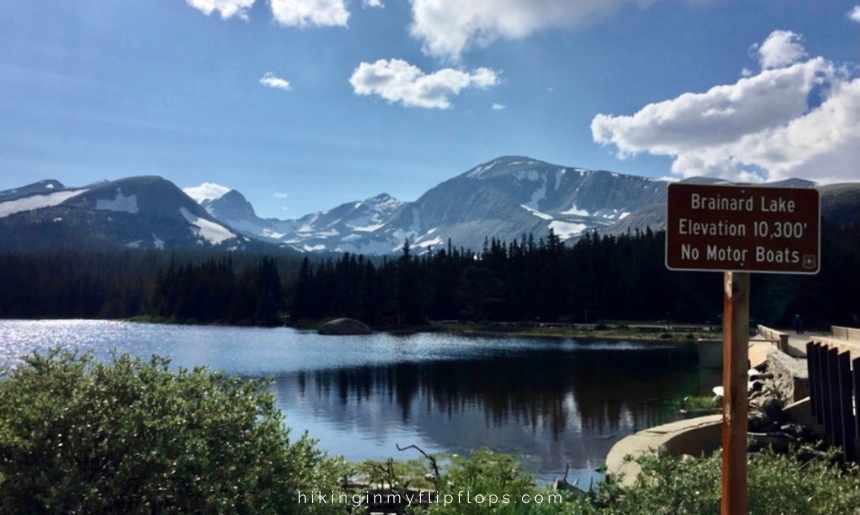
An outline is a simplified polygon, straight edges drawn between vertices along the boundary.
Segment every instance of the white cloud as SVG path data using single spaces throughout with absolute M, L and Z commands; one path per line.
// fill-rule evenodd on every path
M 217 11 L 223 19 L 227 19 L 236 16 L 244 20 L 248 20 L 248 16 L 247 12 L 254 4 L 256 0 L 186 0 L 187 4 L 199 10 L 208 16 Z
M 807 54 L 802 42 L 802 36 L 791 31 L 781 30 L 777 30 L 772 32 L 761 44 L 755 44 L 751 48 L 757 55 L 761 68 L 765 69 L 778 68 L 788 66 L 806 58 Z
M 850 20 L 860 23 L 860 5 L 856 5 L 848 14 L 848 16 Z
M 279 89 L 287 91 L 291 89 L 291 83 L 286 79 L 282 78 L 275 75 L 271 72 L 266 72 L 263 76 L 259 81 L 263 86 L 271 88 Z
M 625 116 L 599 114 L 593 118 L 591 126 L 593 138 L 598 143 L 614 146 L 622 158 L 642 153 L 673 157 L 672 174 L 678 177 L 704 175 L 744 181 L 775 180 L 798 176 L 823 182 L 859 179 L 855 163 L 860 162 L 860 79 L 822 57 L 815 57 L 786 67 L 766 69 L 730 84 L 716 86 L 703 93 L 685 93 L 673 99 L 646 105 L 633 115 Z
M 487 68 L 479 68 L 471 72 L 450 68 L 441 69 L 431 74 L 427 74 L 419 68 L 405 61 L 397 59 L 385 60 L 381 59 L 373 63 L 362 62 L 356 69 L 349 81 L 357 95 L 377 95 L 392 103 L 398 102 L 407 107 L 446 109 L 451 108 L 450 97 L 459 94 L 463 89 L 471 87 L 482 89 L 494 86 L 499 82 L 497 72 Z
M 273 195 L 274 197 L 278 199 L 283 200 L 287 199 L 289 195 L 285 192 L 275 192 Z
M 383 0 L 363 0 L 362 4 L 366 9 L 367 7 L 374 8 L 384 8 L 384 5 Z
M 284 26 L 296 26 L 300 27 L 315 26 L 346 26 L 350 15 L 343 0 L 270 0 L 271 9 L 276 22 Z
M 493 110 L 497 110 L 498 111 L 507 109 L 507 106 L 503 104 L 498 103 L 494 103 L 491 105 L 491 109 Z
M 186 194 L 197 202 L 200 203 L 206 200 L 214 200 L 219 198 L 231 190 L 229 187 L 223 186 L 215 183 L 205 182 L 197 186 L 184 188 L 183 190 Z
M 412 0 L 412 14 L 411 35 L 423 42 L 423 50 L 426 54 L 458 61 L 464 50 L 474 46 L 486 46 L 499 39 L 518 39 L 526 37 L 540 29 L 576 26 L 601 18 L 623 7 L 630 6 L 646 7 L 658 0 L 545 0 Z

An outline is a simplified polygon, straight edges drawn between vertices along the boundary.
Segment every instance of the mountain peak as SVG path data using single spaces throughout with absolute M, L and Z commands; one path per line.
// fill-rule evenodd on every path
M 59 181 L 52 179 L 47 179 L 9 190 L 0 191 L 0 199 L 6 199 L 34 194 L 45 194 L 66 189 L 65 185 Z
M 375 201 L 384 202 L 390 200 L 397 200 L 396 198 L 387 193 L 381 193 L 373 197 L 366 199 L 367 202 L 377 202 Z
M 183 188 L 184 192 L 198 203 L 201 204 L 219 199 L 230 191 L 235 191 L 228 187 L 212 182 L 205 182 L 197 186 Z
M 218 197 L 211 200 L 205 200 L 201 203 L 209 213 L 219 219 L 232 220 L 252 220 L 258 218 L 252 205 L 243 194 L 236 190 L 231 189 Z
M 482 179 L 507 176 L 525 170 L 533 170 L 537 172 L 546 172 L 556 169 L 562 169 L 563 167 L 525 156 L 502 156 L 486 162 L 479 165 L 466 172 L 463 176 L 473 179 Z
M 403 202 L 387 193 L 382 193 L 373 197 L 367 199 L 362 203 L 385 209 L 391 209 L 399 207 Z

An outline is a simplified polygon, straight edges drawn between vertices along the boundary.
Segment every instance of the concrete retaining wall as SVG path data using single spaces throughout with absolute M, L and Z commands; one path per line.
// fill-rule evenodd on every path
M 637 457 L 651 452 L 666 453 L 677 456 L 684 454 L 696 456 L 710 453 L 719 448 L 721 444 L 721 427 L 722 415 L 709 415 L 691 419 L 683 420 L 646 429 L 622 439 L 611 448 L 606 459 L 607 473 L 617 478 L 621 478 L 623 484 L 633 485 L 641 470 L 639 465 L 632 461 L 625 460 L 626 456 Z
M 860 329 L 856 328 L 847 327 L 839 326 L 831 326 L 831 332 L 834 338 L 838 338 L 842 339 L 853 340 L 860 342 Z
M 763 325 L 758 325 L 757 327 L 759 335 L 766 339 L 775 343 L 778 349 L 784 352 L 788 352 L 790 336 L 786 333 L 781 332 Z

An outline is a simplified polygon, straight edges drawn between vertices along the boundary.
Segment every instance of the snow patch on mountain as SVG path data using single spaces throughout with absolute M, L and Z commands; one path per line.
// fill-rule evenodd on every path
M 192 225 L 192 230 L 196 235 L 212 244 L 218 245 L 237 236 L 224 227 L 218 224 L 196 216 L 191 213 L 184 207 L 180 208 L 181 215 Z
M 540 201 L 546 198 L 547 188 L 547 181 L 544 175 L 542 185 L 534 191 L 533 191 L 530 199 L 527 205 L 533 208 L 538 209 Z
M 442 240 L 438 237 L 437 237 L 430 240 L 422 241 L 415 243 L 416 246 L 422 248 L 428 248 L 433 246 L 443 244 Z
M 521 204 L 520 207 L 524 209 L 533 215 L 539 218 L 546 220 L 552 220 L 555 218 L 548 214 L 544 213 L 525 204 Z
M 560 214 L 565 215 L 587 216 L 591 216 L 591 213 L 588 211 L 577 207 L 575 202 L 570 209 L 561 212 Z
M 285 235 L 284 233 L 280 233 L 272 230 L 268 228 L 264 228 L 261 232 L 261 235 L 267 238 L 274 239 L 282 239 Z
M 87 189 L 60 191 L 55 193 L 35 195 L 5 202 L 0 202 L 0 219 L 5 217 L 18 213 L 56 206 L 74 197 L 86 193 Z
M 566 240 L 572 237 L 580 234 L 588 227 L 586 224 L 565 222 L 556 220 L 551 222 L 548 227 L 562 240 Z
M 493 161 L 489 163 L 484 165 L 480 165 L 467 174 L 468 177 L 477 179 L 482 177 L 485 173 L 491 170 L 497 163 L 497 161 Z
M 361 227 L 352 227 L 353 231 L 358 232 L 374 232 L 385 226 L 384 222 L 379 224 L 375 224 Z
M 132 214 L 137 214 L 139 211 L 137 199 L 137 196 L 133 194 L 127 196 L 123 195 L 122 188 L 117 188 L 116 195 L 113 199 L 98 199 L 96 202 L 96 209 L 101 210 L 119 212 L 126 212 Z

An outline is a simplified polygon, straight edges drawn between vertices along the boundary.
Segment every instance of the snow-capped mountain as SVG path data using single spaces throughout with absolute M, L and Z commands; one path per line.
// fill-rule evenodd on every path
M 508 241 L 530 234 L 542 238 L 551 229 L 565 241 L 572 242 L 587 231 L 616 234 L 648 227 L 656 230 L 664 227 L 667 182 L 606 171 L 557 165 L 525 157 L 501 157 L 481 164 L 430 189 L 413 202 L 402 202 L 384 193 L 290 220 L 258 217 L 253 206 L 240 192 L 210 183 L 182 190 L 161 177 L 136 177 L 74 188 L 50 179 L 0 193 L 0 248 L 111 246 L 117 247 L 259 249 L 267 251 L 344 252 L 382 255 L 398 252 L 407 238 L 418 254 L 452 241 L 454 245 L 479 250 L 487 237 Z M 860 184 L 820 186 L 824 219 L 855 224 L 860 218 Z M 815 184 L 793 178 L 778 185 L 792 187 L 811 187 Z M 694 182 L 713 183 L 721 181 L 697 177 Z
M 326 251 L 386 254 L 398 251 L 406 238 L 420 251 L 445 244 L 450 238 L 455 245 L 478 249 L 489 236 L 508 241 L 529 233 L 541 238 L 551 229 L 565 241 L 592 229 L 609 227 L 645 205 L 659 201 L 665 194 L 666 183 L 640 177 L 552 164 L 525 157 L 503 157 L 482 164 L 431 189 L 414 202 L 403 203 L 386 194 L 359 201 L 345 203 L 330 210 L 311 214 L 295 220 L 262 219 L 256 215 L 252 206 L 240 193 L 206 184 L 185 190 L 201 198 L 200 202 L 210 214 L 246 235 L 292 247 L 305 252 Z
M 293 233 L 283 238 L 284 242 L 304 251 L 329 251 L 371 254 L 382 254 L 391 252 L 386 237 L 380 238 L 380 229 L 385 227 L 402 206 L 401 202 L 388 194 L 384 193 L 364 200 L 346 203 L 329 210 L 310 214 L 298 219 Z
M 43 181 L 19 188 L 0 192 L 0 248 L 92 247 L 164 248 L 211 247 L 240 250 L 257 244 L 215 219 L 172 183 L 160 177 L 147 176 L 129 178 L 79 187 L 67 187 L 57 181 Z
M 665 195 L 666 183 L 646 178 L 604 171 L 557 165 L 525 157 L 512 156 L 499 158 L 482 164 L 431 189 L 414 202 L 403 206 L 383 230 L 388 236 L 393 249 L 401 244 L 404 238 L 409 238 L 419 247 L 427 248 L 445 243 L 450 238 L 456 245 L 476 249 L 481 247 L 485 238 L 497 238 L 508 242 L 527 234 L 542 238 L 551 229 L 563 240 L 570 240 L 590 230 L 611 226 L 644 206 L 657 201 Z
M 295 220 L 284 220 L 258 217 L 251 203 L 238 191 L 227 189 L 218 194 L 214 184 L 209 184 L 207 196 L 198 194 L 205 185 L 184 189 L 196 194 L 201 205 L 210 215 L 246 236 L 305 252 L 330 251 L 376 254 L 389 252 L 388 243 L 375 238 L 373 233 L 382 227 L 401 206 L 401 202 L 387 194 L 381 194 L 364 200 L 345 203 L 329 210 L 309 214 Z

